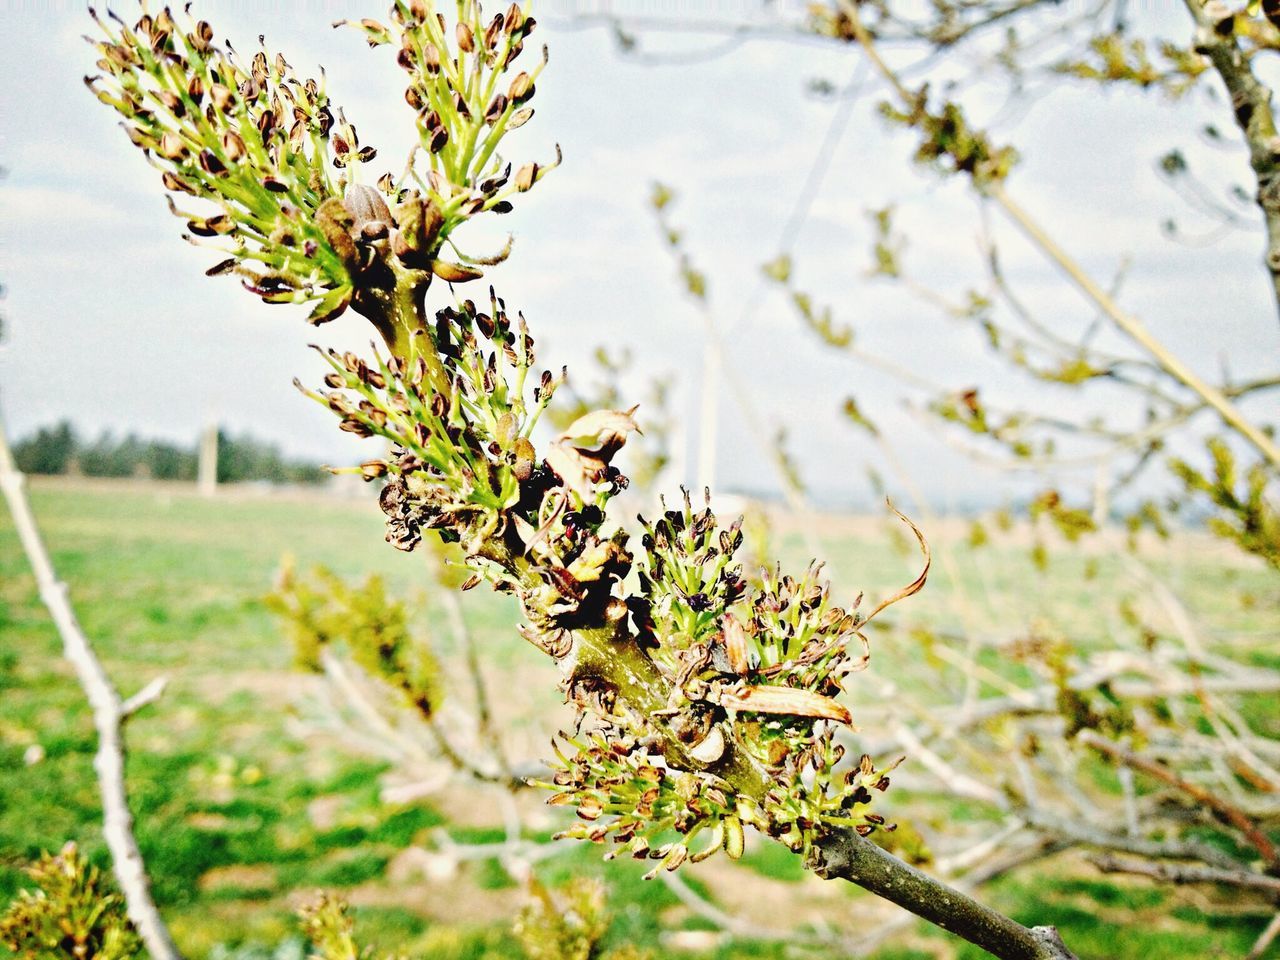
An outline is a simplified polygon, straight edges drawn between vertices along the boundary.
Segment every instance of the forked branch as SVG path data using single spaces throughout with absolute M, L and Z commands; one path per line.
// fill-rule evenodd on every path
M 131 715 L 160 696 L 165 682 L 157 680 L 123 702 L 79 623 L 69 599 L 66 584 L 59 580 L 41 536 L 25 490 L 25 479 L 17 469 L 0 422 L 0 486 L 7 501 L 21 543 L 35 575 L 40 596 L 61 636 L 65 658 L 71 663 L 92 710 L 98 741 L 94 762 L 102 804 L 103 835 L 112 856 L 115 875 L 126 900 L 127 911 L 153 960 L 180 960 L 180 954 L 151 895 L 146 867 L 136 840 L 126 791 L 124 725 Z

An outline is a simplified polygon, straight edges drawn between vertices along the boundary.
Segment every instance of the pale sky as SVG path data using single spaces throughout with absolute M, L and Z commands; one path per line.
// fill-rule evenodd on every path
M 540 362 L 591 373 L 584 360 L 599 343 L 634 350 L 641 371 L 677 377 L 676 408 L 694 416 L 703 337 L 700 313 L 683 297 L 647 202 L 652 182 L 660 179 L 682 194 L 673 214 L 708 281 L 731 367 L 766 423 L 751 428 L 731 398 L 723 400 L 717 473 L 724 488 L 767 490 L 777 486 L 752 437 L 785 426 L 805 477 L 822 500 L 867 501 L 869 467 L 899 485 L 883 451 L 842 420 L 838 408 L 849 393 L 885 428 L 905 469 L 940 504 L 997 499 L 1026 489 L 1026 481 L 974 465 L 902 408 L 900 385 L 817 343 L 758 272 L 774 256 L 838 105 L 809 91 L 812 79 L 847 86 L 858 63 L 853 51 L 824 43 L 751 39 L 716 57 L 722 37 L 637 30 L 645 60 L 622 54 L 608 31 L 575 15 L 588 7 L 559 2 L 535 11 L 552 60 L 538 87 L 535 118 L 505 145 L 509 160 L 548 159 L 562 143 L 566 161 L 506 217 L 476 231 L 477 249 L 513 230 L 514 256 L 489 276 L 510 304 L 524 310 L 540 343 Z M 372 330 L 354 313 L 319 329 L 307 328 L 304 308 L 262 305 L 233 281 L 202 276 L 217 255 L 184 245 L 154 173 L 80 81 L 94 57 L 79 35 L 94 28 L 80 4 L 0 2 L 0 228 L 7 342 L 0 349 L 0 401 L 12 435 L 67 417 L 90 436 L 103 429 L 189 441 L 209 419 L 278 443 L 288 452 L 342 464 L 368 453 L 291 388 L 292 376 L 317 382 L 322 372 L 307 343 L 360 348 Z M 1212 121 L 1235 139 L 1229 110 L 1201 95 L 1171 106 L 1162 96 L 1063 82 L 1011 111 L 990 84 L 965 99 L 975 119 L 1018 144 L 1025 156 L 1008 188 L 1103 280 L 1130 258 L 1121 299 L 1200 372 L 1214 376 L 1225 363 L 1238 378 L 1276 371 L 1280 329 L 1261 268 L 1261 232 L 1233 229 L 1207 247 L 1178 244 L 1162 236 L 1160 222 L 1174 215 L 1188 235 L 1209 235 L 1216 224 L 1189 209 L 1152 171 L 1160 155 L 1179 146 L 1219 198 L 1231 183 L 1251 184 L 1244 149 L 1210 146 L 1197 130 Z M 986 397 L 1073 409 L 1079 395 L 1021 382 L 990 362 L 979 335 L 882 281 L 865 279 L 872 235 L 863 212 L 896 201 L 909 242 L 907 269 L 959 297 L 968 284 L 981 285 L 978 206 L 964 186 L 908 164 L 913 139 L 875 115 L 881 88 L 864 79 L 795 243 L 798 283 L 855 328 L 861 345 L 955 388 L 982 384 Z M 197 1 L 195 10 L 246 50 L 261 32 L 304 76 L 325 65 L 331 93 L 389 169 L 401 166 L 413 127 L 392 55 L 328 24 L 341 16 L 383 16 L 382 3 Z M 1007 272 L 1044 322 L 1065 331 L 1081 329 L 1094 319 L 1088 305 L 993 213 Z M 615 3 L 614 11 L 668 19 L 793 18 L 797 8 L 671 1 Z M 1190 28 L 1166 6 L 1154 28 L 1182 40 Z M 1274 397 L 1253 408 L 1275 421 Z

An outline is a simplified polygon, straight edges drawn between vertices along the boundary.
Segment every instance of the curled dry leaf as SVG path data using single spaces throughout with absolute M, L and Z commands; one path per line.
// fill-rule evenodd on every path
M 549 447 L 546 458 L 548 464 L 568 487 L 585 499 L 589 498 L 592 485 L 601 481 L 612 458 L 624 444 L 629 433 L 633 431 L 639 432 L 639 428 L 632 416 L 636 407 L 625 411 L 600 410 L 589 413 L 575 420 Z
M 919 592 L 926 583 L 931 564 L 931 552 L 924 534 L 911 520 L 895 508 L 892 503 L 886 497 L 886 503 L 891 511 L 900 519 L 909 526 L 919 542 L 924 559 L 924 564 L 920 573 L 915 580 L 878 604 L 875 608 L 862 622 L 864 624 L 870 621 L 881 612 L 890 606 Z
M 750 669 L 749 648 L 748 640 L 742 624 L 730 613 L 726 613 L 721 619 L 723 642 L 730 669 L 739 676 L 745 676 Z
M 850 713 L 844 706 L 831 698 L 809 691 L 780 686 L 743 686 L 720 694 L 720 705 L 729 710 L 825 719 L 845 724 L 855 729 Z

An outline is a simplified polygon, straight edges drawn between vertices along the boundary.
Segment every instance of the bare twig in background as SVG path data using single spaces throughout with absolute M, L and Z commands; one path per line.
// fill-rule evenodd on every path
M 1280 894 L 1280 879 L 1241 870 L 1230 870 L 1191 864 L 1165 863 L 1121 858 L 1113 855 L 1099 855 L 1090 859 L 1097 868 L 1107 873 L 1125 873 L 1145 876 L 1175 884 L 1188 884 L 1213 883 L 1265 891 L 1274 896 Z
M 1106 754 L 1116 761 L 1157 778 L 1208 807 L 1247 838 L 1270 867 L 1278 863 L 1276 848 L 1264 832 L 1243 812 L 1214 793 L 1188 781 L 1158 761 L 1133 752 L 1091 731 L 1083 731 L 1079 737 L 1079 741 Z
M 1251 61 L 1235 38 L 1232 24 L 1235 14 L 1227 5 L 1196 0 L 1185 0 L 1186 6 L 1196 22 L 1196 48 L 1209 58 L 1228 92 L 1236 121 L 1249 148 L 1251 164 L 1258 188 L 1256 201 L 1265 218 L 1268 242 L 1264 261 L 1271 276 L 1275 297 L 1280 305 L 1280 169 L 1276 149 L 1277 130 L 1271 104 L 1272 90 L 1261 82 L 1254 72 Z M 1224 13 L 1228 19 L 1226 29 L 1221 29 Z
M 25 478 L 18 472 L 0 422 L 0 482 L 24 550 L 35 575 L 40 595 L 63 641 L 64 655 L 73 667 L 91 707 L 99 744 L 94 761 L 102 803 L 104 838 L 112 856 L 115 874 L 126 901 L 127 913 L 154 960 L 178 960 L 181 956 L 151 895 L 146 866 L 136 840 L 126 791 L 124 725 L 131 715 L 159 697 L 165 681 L 157 679 L 123 702 L 78 622 L 65 584 L 58 579 L 25 492 Z
M 1262 932 L 1245 960 L 1260 960 L 1280 932 L 1280 912 L 1277 912 Z
M 1195 393 L 1220 416 L 1223 422 L 1251 444 L 1273 465 L 1280 466 L 1280 446 L 1242 413 L 1219 388 L 1210 384 L 1195 373 L 1154 336 L 1140 320 L 1122 309 L 1102 287 L 1019 205 L 1013 201 L 999 184 L 988 189 L 988 194 L 1002 208 L 1033 244 L 1055 263 L 1078 288 L 1101 309 L 1110 320 L 1132 340 L 1144 349 L 1168 375 Z
M 495 762 L 502 777 L 512 780 L 511 765 L 501 738 L 494 725 L 488 687 L 474 638 L 468 625 L 456 592 L 443 583 L 445 561 L 435 550 L 427 550 L 426 557 L 434 578 L 443 588 L 433 593 L 433 599 L 442 605 L 454 640 L 463 650 L 466 666 L 472 682 L 476 723 L 479 735 Z

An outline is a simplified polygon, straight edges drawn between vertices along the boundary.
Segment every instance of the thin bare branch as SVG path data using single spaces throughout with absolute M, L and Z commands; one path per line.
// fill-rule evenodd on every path
M 1280 932 L 1280 912 L 1277 912 L 1261 933 L 1247 956 L 1245 960 L 1260 960 Z
M 1190 782 L 1159 762 L 1127 749 L 1087 729 L 1078 736 L 1078 741 L 1108 755 L 1117 761 L 1156 778 L 1177 789 L 1211 809 L 1248 839 L 1270 867 L 1278 864 L 1276 848 L 1268 837 L 1246 814 L 1211 791 Z
M 112 856 L 114 871 L 126 902 L 128 915 L 154 960 L 180 960 L 181 955 L 151 895 L 146 866 L 135 837 L 125 781 L 125 744 L 122 727 L 129 715 L 159 696 L 165 682 L 154 681 L 128 701 L 123 702 L 79 623 L 69 598 L 67 585 L 58 579 L 25 491 L 25 478 L 18 472 L 0 422 L 0 483 L 22 544 L 36 578 L 39 594 L 62 638 L 64 655 L 72 667 L 91 707 L 98 741 L 94 762 L 102 804 L 103 835 Z
M 1280 895 L 1280 879 L 1262 874 L 1252 873 L 1241 870 L 1229 870 L 1212 867 L 1127 859 L 1109 855 L 1098 855 L 1089 859 L 1101 871 L 1109 873 L 1126 873 L 1144 876 L 1175 884 L 1219 884 L 1263 891 L 1273 895 Z
M 907 864 L 852 830 L 830 833 L 816 842 L 809 867 L 821 877 L 847 879 L 1005 960 L 1074 960 L 1074 955 L 1066 948 L 1054 927 L 1028 928 L 980 903 L 961 891 Z
M 1201 0 L 1183 0 L 1196 23 L 1196 49 L 1207 56 L 1224 83 L 1236 122 L 1249 148 L 1251 165 L 1255 175 L 1257 187 L 1256 201 L 1265 218 L 1268 240 L 1264 261 L 1271 276 L 1274 295 L 1280 308 L 1280 155 L 1275 119 L 1271 104 L 1273 91 L 1259 80 L 1235 36 L 1233 27 L 1235 12 L 1226 4 L 1205 2 Z

